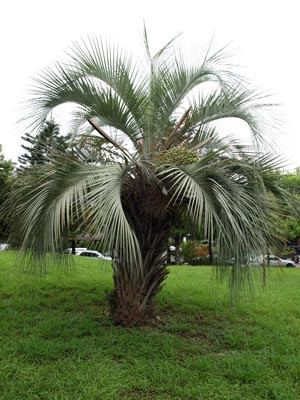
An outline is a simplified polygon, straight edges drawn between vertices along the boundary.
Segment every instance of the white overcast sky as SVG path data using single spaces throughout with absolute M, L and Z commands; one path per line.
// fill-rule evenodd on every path
M 24 134 L 16 124 L 22 113 L 22 106 L 30 80 L 45 66 L 62 57 L 63 52 L 72 40 L 77 40 L 90 34 L 102 35 L 121 43 L 133 53 L 139 54 L 141 49 L 143 19 L 146 23 L 151 46 L 155 51 L 177 33 L 182 32 L 181 43 L 185 45 L 193 44 L 206 45 L 214 35 L 216 47 L 231 43 L 231 49 L 235 49 L 234 63 L 245 67 L 242 72 L 262 89 L 274 94 L 274 101 L 280 102 L 284 111 L 285 135 L 278 144 L 282 154 L 287 160 L 290 168 L 300 165 L 299 105 L 300 81 L 300 63 L 299 46 L 300 32 L 299 13 L 296 0 L 279 1 L 275 0 L 211 0 L 207 2 L 190 0 L 113 0 L 107 1 L 97 0 L 53 0 L 49 1 L 27 0 L 2 0 L 0 4 L 0 89 L 0 113 L 1 117 L 0 140 L 6 157 L 16 161 L 21 151 L 21 135 Z M 277 136 L 281 135 L 282 128 L 278 127 Z

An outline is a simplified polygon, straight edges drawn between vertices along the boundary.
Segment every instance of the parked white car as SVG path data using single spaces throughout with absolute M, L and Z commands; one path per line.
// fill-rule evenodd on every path
M 80 252 L 85 251 L 88 249 L 86 248 L 75 248 L 75 255 L 79 253 Z M 64 251 L 66 254 L 72 254 L 72 248 L 69 248 Z
M 269 258 L 269 265 L 272 266 L 294 267 L 296 267 L 296 263 L 295 262 L 291 260 L 285 259 L 280 258 L 274 255 L 264 255 L 266 256 L 261 256 L 254 259 L 252 260 L 250 264 L 253 265 L 268 265 L 268 256 Z
M 111 262 L 112 258 L 108 256 L 104 256 L 104 255 L 97 251 L 87 250 L 82 250 L 84 251 L 80 251 L 74 254 L 77 256 L 80 256 L 93 258 L 106 260 Z
M 277 266 L 292 267 L 296 267 L 296 263 L 294 261 L 280 258 L 274 255 L 270 255 L 269 258 L 269 262 L 271 266 Z M 269 256 L 264 256 L 264 262 L 267 263 L 267 257 Z
M 0 243 L 0 250 L 7 250 L 9 248 L 9 244 L 5 243 Z

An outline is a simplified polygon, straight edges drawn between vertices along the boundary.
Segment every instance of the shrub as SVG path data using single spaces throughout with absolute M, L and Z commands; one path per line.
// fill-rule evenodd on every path
M 191 265 L 209 265 L 209 253 L 208 246 L 200 243 L 196 241 L 189 240 L 184 243 L 181 246 L 182 251 L 181 254 L 184 259 L 185 262 Z

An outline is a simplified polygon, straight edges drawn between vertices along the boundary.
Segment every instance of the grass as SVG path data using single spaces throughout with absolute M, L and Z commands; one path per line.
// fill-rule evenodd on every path
M 265 291 L 258 290 L 254 300 L 249 297 L 234 308 L 230 308 L 228 298 L 223 287 L 212 284 L 211 271 L 209 267 L 172 267 L 165 286 L 158 299 L 158 323 L 152 326 L 127 330 L 113 325 L 110 320 L 105 295 L 112 285 L 111 272 L 108 264 L 99 265 L 98 261 L 78 258 L 76 270 L 66 275 L 51 271 L 43 281 L 21 273 L 15 266 L 13 253 L 0 251 L 0 400 L 86 400 L 127 399 L 148 400 L 157 399 L 250 400 L 259 399 L 282 400 L 300 399 L 300 269 L 285 269 L 281 275 L 273 277 L 269 288 Z

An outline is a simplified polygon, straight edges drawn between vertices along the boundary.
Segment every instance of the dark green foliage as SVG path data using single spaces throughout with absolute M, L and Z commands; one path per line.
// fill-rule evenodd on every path
M 300 195 L 300 169 L 299 167 L 295 169 L 295 172 L 291 173 L 284 173 L 280 174 L 280 179 L 282 183 L 282 186 L 288 191 L 294 195 Z
M 285 246 L 281 249 L 280 254 L 280 256 L 283 258 L 291 258 L 297 255 L 296 251 L 293 247 Z
M 13 170 L 14 169 L 12 161 L 5 160 L 4 155 L 2 152 L 2 147 L 0 144 L 0 242 L 6 241 L 9 234 L 10 228 L 10 223 L 9 219 L 3 210 L 3 206 L 9 197 L 12 191 L 14 181 Z
M 181 246 L 182 251 L 181 253 L 183 258 L 186 263 L 191 264 L 191 261 L 196 257 L 194 245 L 193 241 L 189 240 L 185 242 L 187 243 L 182 243 Z
M 192 240 L 187 240 L 186 242 L 181 244 L 181 255 L 183 258 L 185 263 L 192 265 L 210 265 L 208 246 L 202 244 L 198 241 Z
M 26 144 L 22 144 L 22 148 L 27 151 L 20 156 L 19 156 L 18 160 L 20 165 L 19 170 L 48 163 L 52 154 L 56 152 L 66 152 L 70 144 L 70 135 L 65 136 L 61 135 L 59 129 L 59 125 L 51 118 L 44 123 L 37 135 L 33 135 L 29 133 L 25 133 L 25 134 L 22 138 Z
M 296 168 L 295 172 L 283 173 L 277 173 L 278 177 L 279 186 L 290 195 L 290 201 L 286 203 L 283 201 L 279 214 L 275 218 L 275 222 L 277 226 L 279 231 L 281 231 L 282 235 L 288 240 L 290 244 L 296 244 L 296 239 L 300 237 L 300 173 L 299 168 Z
M 278 222 L 280 225 L 286 238 L 291 241 L 295 240 L 296 238 L 300 238 L 300 220 L 298 216 L 294 214 L 294 210 L 290 210 L 288 206 L 285 211 L 285 213 L 284 218 L 281 218 Z M 300 196 L 297 196 L 294 200 L 298 203 L 298 207 L 300 207 Z

